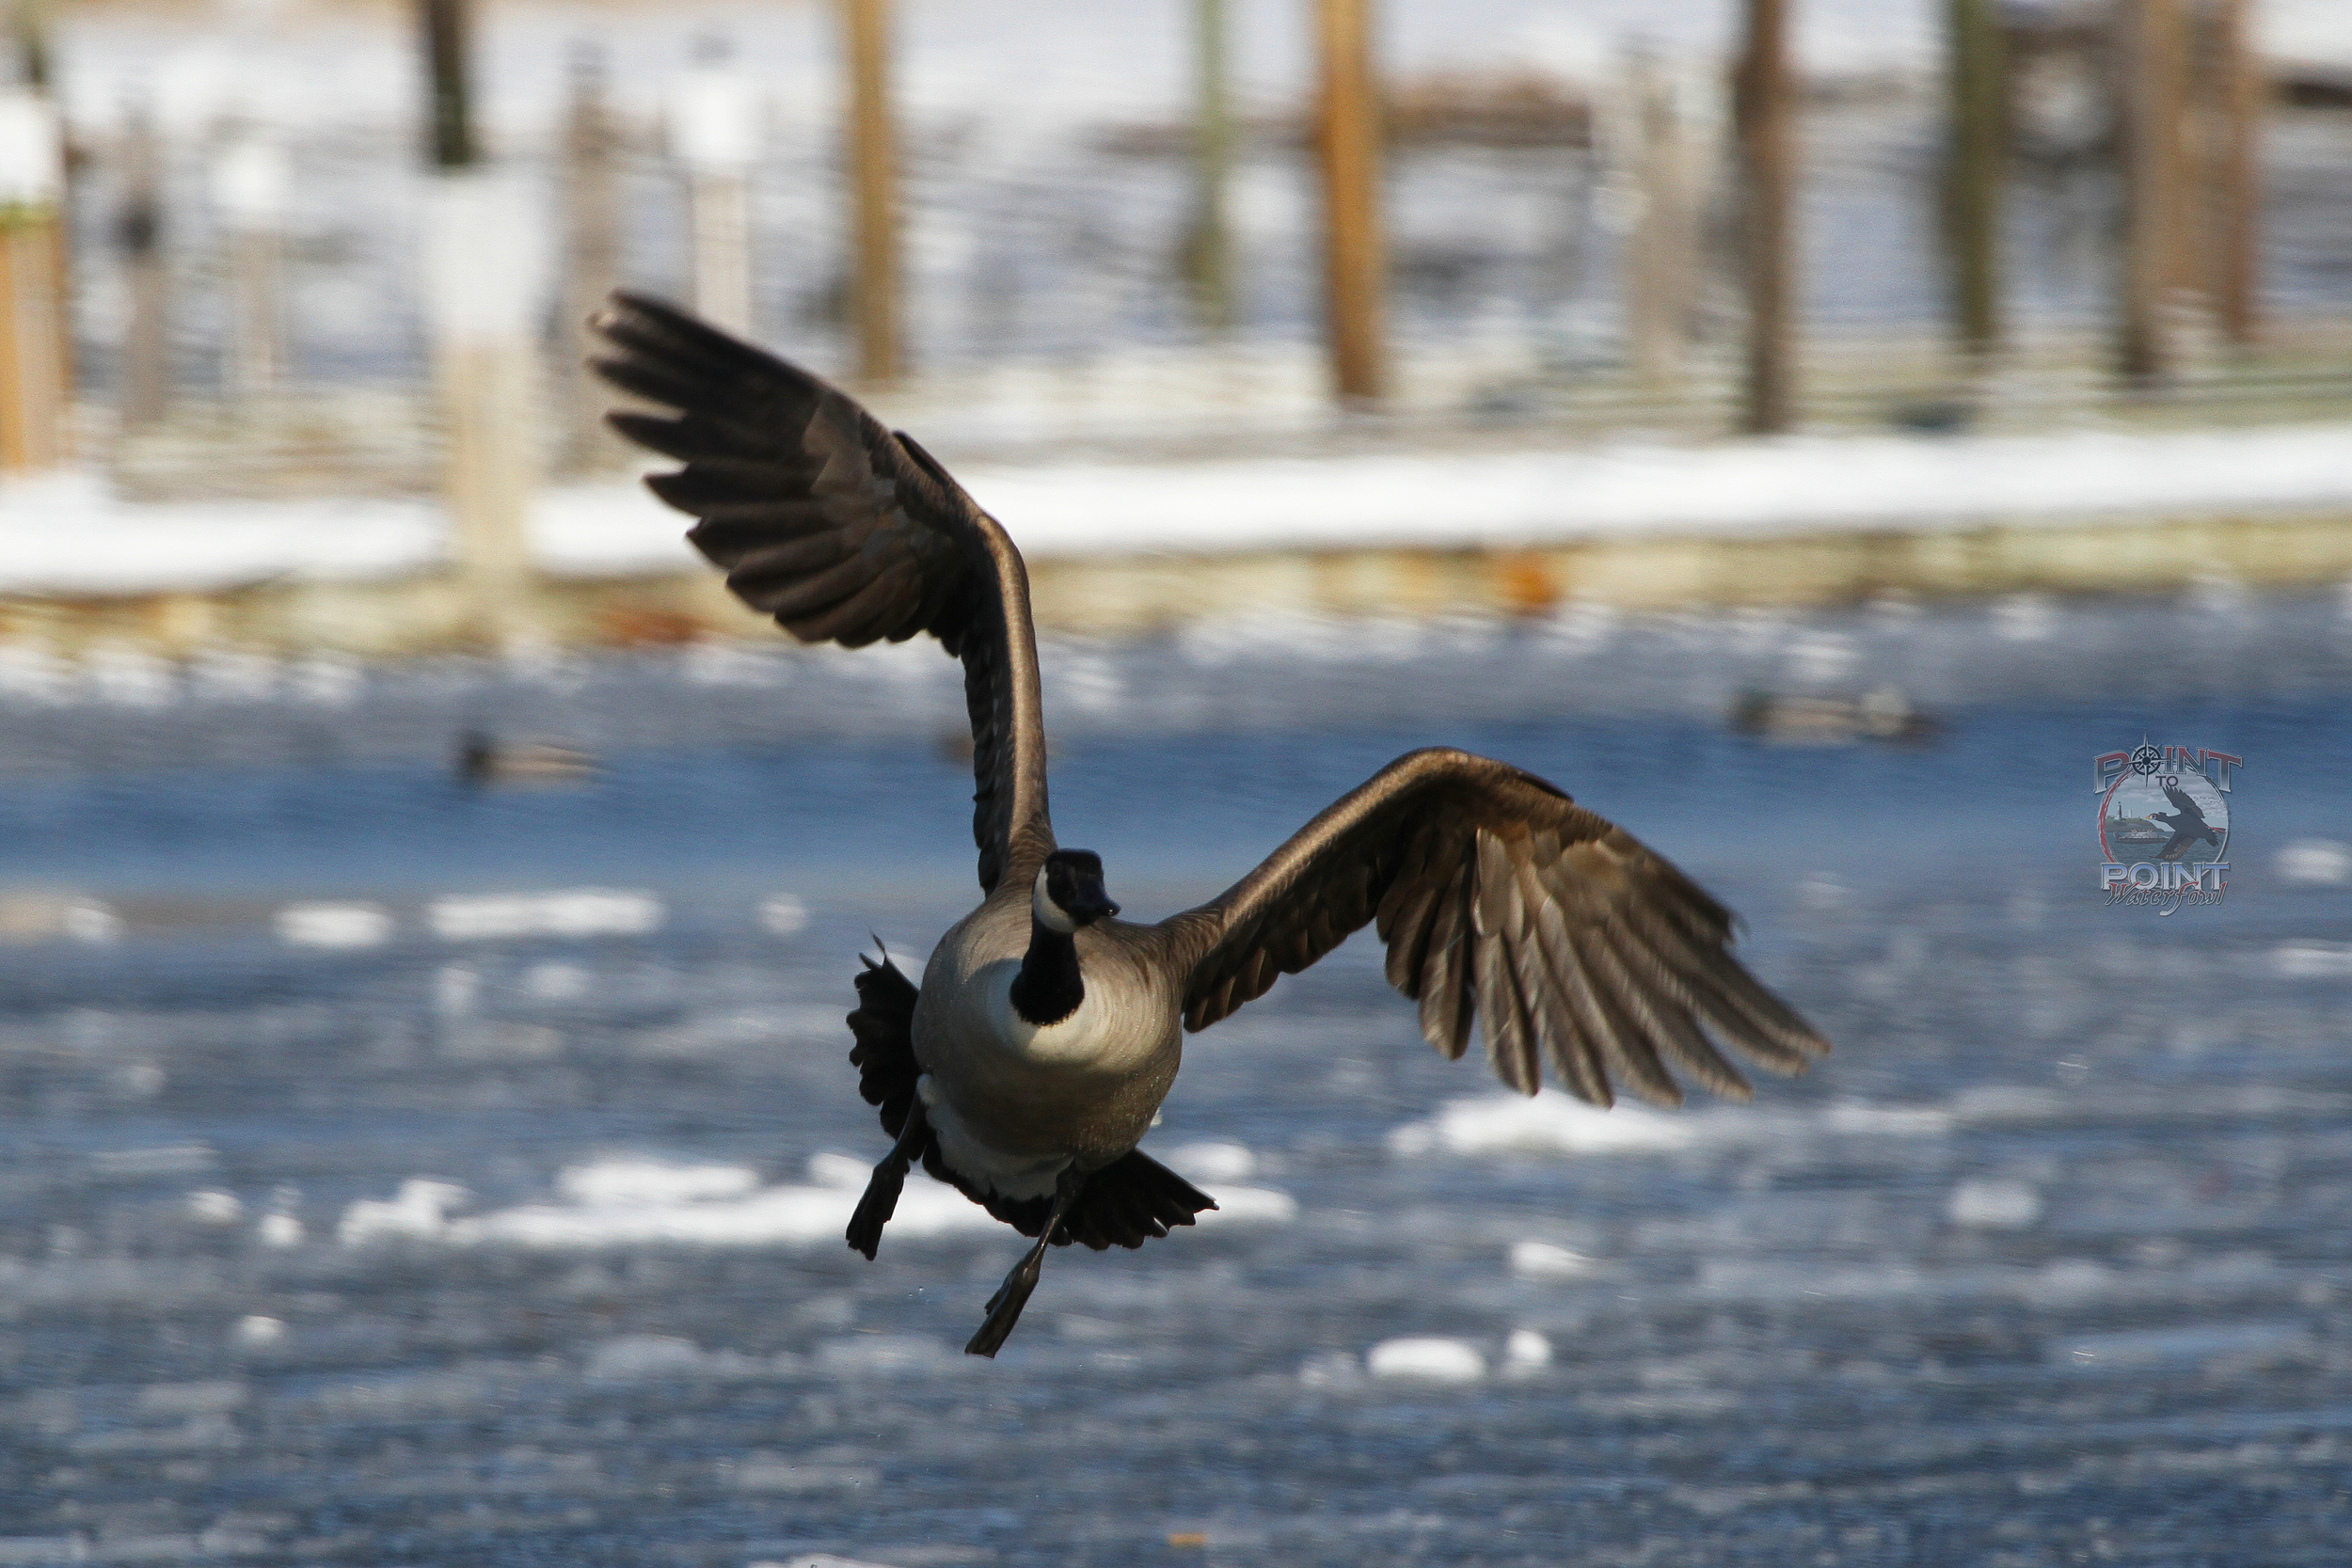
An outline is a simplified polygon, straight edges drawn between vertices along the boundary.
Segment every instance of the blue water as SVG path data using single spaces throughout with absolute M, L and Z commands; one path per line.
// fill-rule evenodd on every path
M 1153 1149 L 1239 1144 L 1295 1216 L 1182 1234 L 1128 1255 L 1055 1255 L 1021 1330 L 993 1365 L 954 1354 L 1018 1244 L 1009 1230 L 892 1237 L 869 1265 L 831 1239 L 546 1248 L 455 1241 L 467 1220 L 564 1204 L 562 1172 L 618 1156 L 743 1167 L 765 1189 L 807 1182 L 811 1156 L 882 1151 L 844 1060 L 850 973 L 873 934 L 915 956 L 972 895 L 966 780 L 933 744 L 845 725 L 784 743 L 751 729 L 600 747 L 603 771 L 579 789 L 469 793 L 425 725 L 396 748 L 331 734 L 301 761 L 265 708 L 235 713 L 253 764 L 97 766 L 125 716 L 93 704 L 40 711 L 50 764 L 0 781 L 0 881 L 20 906 L 92 897 L 122 922 L 107 943 L 19 930 L 0 976 L 0 1561 L 781 1563 L 816 1551 L 885 1564 L 2152 1563 L 2339 1564 L 2352 1546 L 2352 1237 L 2351 888 L 2283 877 L 2279 851 L 2296 839 L 2342 839 L 2352 716 L 2326 681 L 2165 699 L 2071 644 L 2072 673 L 1946 691 L 1934 746 L 1787 748 L 1733 736 L 1704 703 L 1401 696 L 1388 715 L 1321 702 L 1157 738 L 1130 720 L 1076 717 L 1053 764 L 1060 837 L 1104 853 L 1114 895 L 1144 916 L 1213 894 L 1333 796 L 1410 744 L 1452 741 L 1541 771 L 1692 868 L 1748 917 L 1751 961 L 1838 1042 L 1808 1078 L 1761 1081 L 1753 1106 L 1692 1105 L 1689 1144 L 1572 1154 L 1394 1141 L 1449 1102 L 1498 1092 L 1477 1063 L 1437 1060 L 1362 940 L 1194 1042 Z M 2091 758 L 2142 735 L 2239 752 L 2229 901 L 2172 917 L 2099 907 Z M 665 918 L 645 935 L 454 942 L 430 935 L 423 912 L 449 894 L 584 887 L 650 891 Z M 394 921 L 382 946 L 306 950 L 272 932 L 284 903 L 371 899 Z M 1461 1340 L 1489 1370 L 1465 1384 L 1372 1377 L 1366 1354 L 1407 1335 Z M 466 1190 L 405 1238 L 354 1222 L 418 1178 Z M 1582 1273 L 1531 1275 L 1510 1249 L 1531 1240 L 1583 1255 Z M 760 905 L 787 893 L 808 911 L 803 930 L 764 928 Z M 1549 1365 L 1509 1367 L 1514 1333 L 1543 1336 Z

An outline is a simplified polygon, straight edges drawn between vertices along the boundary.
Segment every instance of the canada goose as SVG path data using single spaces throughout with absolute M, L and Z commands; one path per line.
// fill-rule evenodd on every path
M 1443 748 L 1407 752 L 1318 816 L 1216 899 L 1152 925 L 1121 921 L 1097 855 L 1057 846 L 1048 814 L 1038 665 L 1024 562 L 1006 533 L 911 436 L 890 433 L 839 389 L 656 300 L 621 293 L 591 324 L 617 352 L 594 363 L 613 386 L 678 414 L 613 413 L 620 433 L 686 467 L 647 480 L 658 497 L 700 519 L 688 535 L 741 598 L 803 641 L 858 646 L 929 632 L 962 661 L 971 725 L 981 904 L 942 936 L 916 988 L 885 958 L 858 975 L 852 1061 L 894 1143 L 850 1220 L 849 1244 L 870 1259 L 914 1161 L 1035 1241 L 993 1298 L 966 1351 L 993 1356 L 1036 1284 L 1047 1244 L 1137 1245 L 1215 1205 L 1136 1148 L 1178 1070 L 1182 1032 L 1206 1028 L 1375 923 L 1395 988 L 1419 1002 L 1423 1034 L 1447 1057 L 1460 1057 L 1478 1023 L 1493 1068 L 1511 1087 L 1533 1095 L 1546 1056 L 1572 1093 L 1606 1107 L 1613 1076 L 1645 1099 L 1678 1103 L 1670 1060 L 1717 1092 L 1744 1099 L 1749 1087 L 1707 1032 L 1775 1071 L 1796 1072 L 1828 1045 L 1728 954 L 1733 916 L 1677 869 L 1545 781 L 1502 763 Z

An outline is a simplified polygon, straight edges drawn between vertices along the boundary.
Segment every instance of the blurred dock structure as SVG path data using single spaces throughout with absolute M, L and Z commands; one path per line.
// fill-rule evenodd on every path
M 1332 46 L 1277 96 L 1242 68 L 1263 40 L 1214 0 L 1170 11 L 1173 92 L 989 115 L 923 101 L 893 55 L 921 42 L 922 14 L 859 0 L 726 38 L 680 19 L 653 62 L 637 32 L 545 23 L 545 80 L 490 125 L 458 176 L 417 167 L 414 126 L 354 112 L 273 141 L 257 134 L 231 87 L 160 57 L 69 93 L 80 401 L 31 469 L 66 468 L 0 490 L 0 641 L 325 644 L 386 655 L 517 640 L 631 642 L 760 632 L 710 584 L 592 419 L 607 396 L 580 374 L 579 316 L 616 280 L 692 301 L 850 386 L 963 473 L 1320 471 L 1344 493 L 1379 459 L 1474 475 L 1478 460 L 1675 451 L 1738 467 L 1741 430 L 1920 447 L 1918 473 L 1942 472 L 1939 442 L 2000 462 L 2019 439 L 2079 436 L 2083 452 L 2169 433 L 2244 431 L 2249 451 L 2352 416 L 2351 71 L 2255 58 L 2244 0 L 2134 0 L 2031 13 L 1949 0 L 1947 58 L 1908 74 L 1759 65 L 1803 0 L 1753 0 L 1742 110 L 1725 40 L 1711 56 L 1634 40 L 1566 66 L 1427 67 L 1382 57 L 1383 22 L 1413 0 L 1297 0 L 1300 33 Z M 1041 616 L 1102 632 L 1157 628 L 1191 599 L 1330 612 L 1535 612 L 1558 602 L 1819 602 L 1877 594 L 2156 588 L 2210 577 L 2305 583 L 2352 575 L 2352 503 L 2325 486 L 2194 483 L 2166 504 L 2101 503 L 2049 470 L 2055 503 L 1855 521 L 1836 472 L 1815 506 L 1760 506 L 1738 528 L 1677 524 L 1671 505 L 1609 526 L 1574 496 L 1486 534 L 1437 491 L 1423 539 L 1316 530 L 1256 551 L 1132 530 L 1109 489 L 1095 543 L 1039 538 L 1009 501 L 999 508 L 1037 560 Z M 340 515 L 405 519 L 399 547 L 183 550 L 202 581 L 60 565 L 60 552 L 242 515 L 265 529 Z M 442 240 L 438 271 L 418 266 L 419 237 L 459 183 L 556 254 L 545 278 L 501 243 Z M 651 544 L 583 556 L 548 541 L 590 513 Z M 120 37 L 67 28 L 60 59 L 102 59 Z M 469 326 L 499 293 L 496 354 Z

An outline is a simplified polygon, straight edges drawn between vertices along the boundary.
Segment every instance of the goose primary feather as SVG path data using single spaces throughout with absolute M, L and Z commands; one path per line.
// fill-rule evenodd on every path
M 1152 925 L 1120 920 L 1096 856 L 1057 845 L 1048 810 L 1038 663 L 1024 562 L 1007 533 L 913 437 L 891 432 L 834 386 L 656 299 L 620 293 L 592 325 L 611 348 L 595 366 L 617 388 L 674 412 L 612 414 L 621 433 L 684 466 L 647 482 L 660 499 L 699 519 L 688 536 L 740 598 L 802 641 L 857 646 L 929 634 L 962 661 L 972 736 L 980 903 L 940 940 L 917 986 L 885 958 L 857 976 L 851 1060 L 893 1142 L 850 1225 L 849 1243 L 871 1259 L 912 1166 L 954 1184 L 1034 1242 L 996 1294 L 967 1350 L 993 1356 L 1014 1326 L 1050 1244 L 1141 1245 L 1215 1204 L 1136 1148 L 1176 1075 L 1184 1032 L 1209 1027 L 1372 924 L 1386 948 L 1389 980 L 1419 1007 L 1423 1035 L 1450 1059 L 1478 1037 L 1502 1082 L 1533 1095 L 1547 1066 L 1571 1094 L 1607 1107 L 1618 1085 L 1658 1103 L 1680 1102 L 1676 1069 L 1724 1096 L 1751 1092 L 1724 1045 L 1770 1071 L 1795 1073 L 1828 1044 L 1732 957 L 1733 916 L 1669 862 L 1544 780 L 1504 763 L 1441 747 L 1410 752 L 1339 800 L 1216 898 Z

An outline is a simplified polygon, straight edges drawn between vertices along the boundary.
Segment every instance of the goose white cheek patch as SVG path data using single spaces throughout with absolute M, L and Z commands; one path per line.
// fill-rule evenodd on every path
M 1047 891 L 1047 873 L 1041 870 L 1033 885 L 1032 906 L 1034 918 L 1049 929 L 1063 935 L 1073 935 L 1077 927 L 1075 923 L 1051 897 Z

